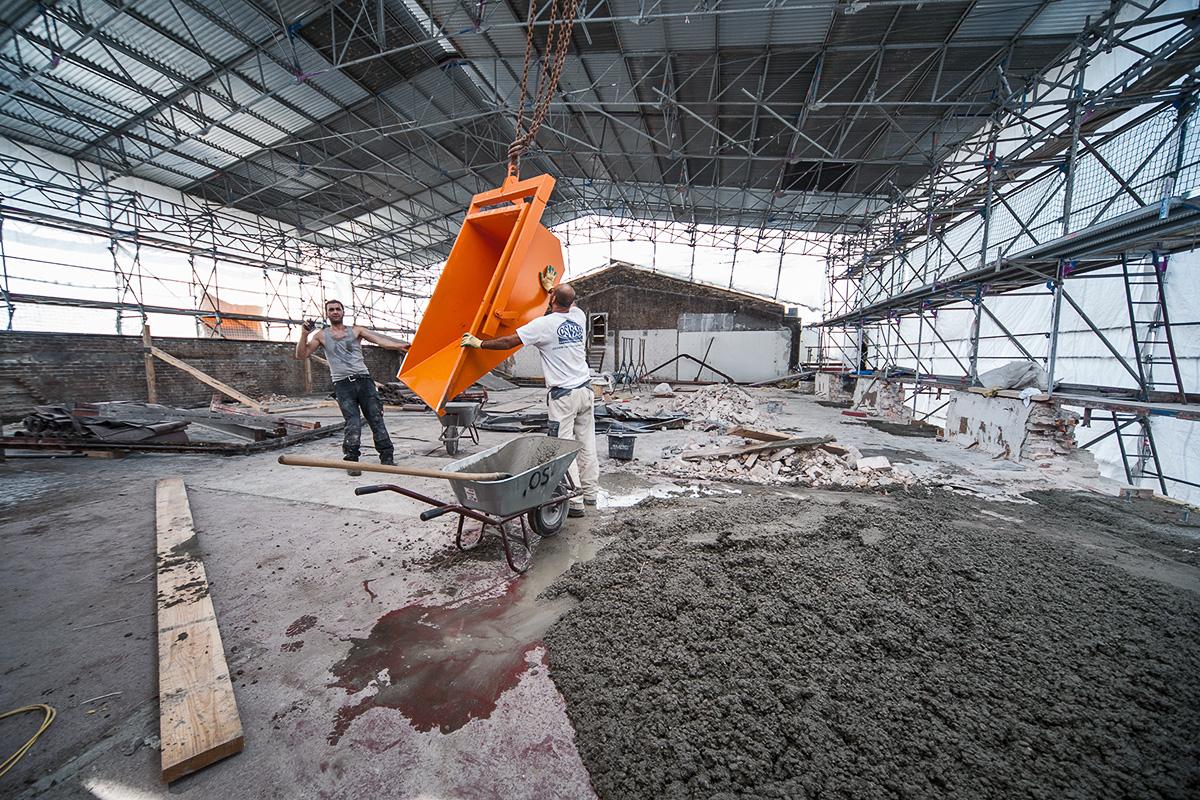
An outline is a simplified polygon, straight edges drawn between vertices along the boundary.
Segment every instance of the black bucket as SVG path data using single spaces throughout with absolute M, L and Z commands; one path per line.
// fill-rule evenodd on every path
M 609 457 L 617 460 L 628 461 L 633 460 L 636 438 L 634 434 L 626 432 L 625 428 L 617 424 L 613 424 L 609 428 L 607 433 Z

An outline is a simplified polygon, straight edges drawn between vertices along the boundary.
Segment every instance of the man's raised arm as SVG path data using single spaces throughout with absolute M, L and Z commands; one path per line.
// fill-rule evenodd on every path
M 316 324 L 310 320 L 306 320 L 302 326 L 300 336 L 296 344 L 294 355 L 295 360 L 305 360 L 314 353 L 320 346 L 320 337 L 312 335 Z
M 359 336 L 364 339 L 385 349 L 400 351 L 405 353 L 409 348 L 409 343 L 398 340 L 361 326 L 355 326 Z

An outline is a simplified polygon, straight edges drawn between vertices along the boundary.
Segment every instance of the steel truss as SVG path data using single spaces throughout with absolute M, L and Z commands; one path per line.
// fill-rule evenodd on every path
M 1182 335 L 1194 338 L 1200 321 L 1173 319 L 1164 279 L 1173 254 L 1195 249 L 1200 241 L 1200 152 L 1195 125 L 1200 14 L 1166 14 L 1163 2 L 1124 3 L 1082 33 L 1074 49 L 1011 93 L 974 136 L 911 191 L 896 193 L 889 207 L 870 223 L 837 239 L 826 260 L 827 298 L 821 339 L 823 356 L 850 371 L 864 369 L 886 372 L 913 387 L 908 399 L 920 419 L 941 413 L 947 388 L 977 385 L 982 362 L 1027 359 L 1045 367 L 1059 402 L 1084 409 L 1084 424 L 1110 424 L 1112 429 L 1082 444 L 1088 448 L 1115 435 L 1127 481 L 1153 480 L 1161 491 L 1198 484 L 1165 474 L 1152 428 L 1154 416 L 1200 420 L 1200 386 L 1185 386 L 1176 340 Z M 1093 337 L 1096 356 L 1108 359 L 1118 377 L 1109 385 L 1065 385 L 1058 381 L 1064 308 Z M 1078 291 L 1087 280 L 1099 281 L 1123 300 L 1127 323 L 1116 328 L 1098 319 Z M 1002 306 L 1020 297 L 1037 298 L 1051 309 L 1043 329 L 1014 331 Z M 969 314 L 968 338 L 946 341 L 936 324 L 939 314 Z M 1106 60 L 1129 63 L 1111 80 L 1096 86 L 1087 76 Z M 981 341 L 999 355 L 981 356 Z
M 275 325 L 291 331 L 304 317 L 321 316 L 327 276 L 340 273 L 350 277 L 351 295 L 345 302 L 362 320 L 381 330 L 412 334 L 415 321 L 401 310 L 403 302 L 427 298 L 432 277 L 419 268 L 397 260 L 386 248 L 359 247 L 331 238 L 303 238 L 277 221 L 234 211 L 182 194 L 170 199 L 112 181 L 102 167 L 66 160 L 27 146 L 15 145 L 0 155 L 0 277 L 8 330 L 22 305 L 112 309 L 116 334 L 138 332 L 150 313 L 216 318 L 216 334 L 223 337 L 222 321 L 231 319 L 263 322 L 268 336 Z M 5 247 L 5 223 L 22 222 L 53 229 L 88 234 L 107 241 L 109 282 L 113 287 L 113 300 L 84 300 L 75 297 L 12 292 L 11 282 L 30 279 L 30 267 L 60 267 L 101 273 L 106 270 L 95 265 L 67 263 L 24 264 Z M 221 295 L 221 263 L 261 271 L 263 315 L 232 314 L 213 307 L 212 302 Z M 190 274 L 186 280 L 148 275 L 141 262 L 146 248 L 186 255 Z M 191 307 L 158 305 L 145 302 L 146 284 L 150 282 L 175 284 L 193 299 Z
M 307 4 L 190 0 L 117 3 L 83 0 L 47 0 L 18 15 L 0 36 L 0 133 L 105 166 L 113 178 L 138 176 L 288 224 L 304 239 L 383 249 L 410 265 L 432 266 L 444 259 L 469 196 L 502 180 L 523 52 L 524 10 L 518 2 L 340 0 Z M 1054 57 L 1072 38 L 1061 25 L 1095 12 L 1088 3 L 1050 10 L 1050 0 L 980 4 L 945 0 L 875 0 L 868 4 L 830 0 L 751 0 L 737 5 L 681 0 L 581 0 L 569 62 L 528 165 L 560 178 L 550 224 L 595 214 L 747 228 L 756 241 L 777 229 L 812 232 L 821 241 L 860 230 L 917 177 L 944 159 L 996 104 L 997 93 Z M 534 23 L 539 58 L 549 4 L 543 4 Z M 999 14 L 1015 21 L 1000 34 L 984 21 Z M 1034 116 L 1056 101 L 1030 98 L 1024 108 Z

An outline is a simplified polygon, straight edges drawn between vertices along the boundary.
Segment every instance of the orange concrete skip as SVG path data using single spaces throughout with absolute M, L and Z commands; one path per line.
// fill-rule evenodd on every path
M 517 350 L 463 350 L 459 345 L 462 334 L 469 332 L 483 339 L 504 337 L 546 312 L 547 296 L 539 281 L 539 274 L 548 266 L 555 269 L 555 285 L 562 281 L 563 263 L 560 242 L 539 222 L 555 184 L 548 174 L 525 180 L 509 177 L 501 188 L 475 195 L 397 378 L 441 415 L 445 403 L 467 389 Z

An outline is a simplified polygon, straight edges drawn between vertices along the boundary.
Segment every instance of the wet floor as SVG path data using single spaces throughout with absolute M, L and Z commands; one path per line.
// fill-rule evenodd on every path
M 30 798 L 164 797 L 158 763 L 153 541 L 155 479 L 173 474 L 185 479 L 247 742 L 244 752 L 171 785 L 172 798 L 299 796 L 319 798 L 404 797 L 594 797 L 561 693 L 548 674 L 545 639 L 566 605 L 538 596 L 572 565 L 591 559 L 604 543 L 594 533 L 605 512 L 664 496 L 683 509 L 711 494 L 738 496 L 751 488 L 663 479 L 653 462 L 709 434 L 682 430 L 658 432 L 642 440 L 636 461 L 621 464 L 602 458 L 602 514 L 571 520 L 558 536 L 536 543 L 531 569 L 519 578 L 507 570 L 500 547 L 485 542 L 471 554 L 455 551 L 451 518 L 420 523 L 422 504 L 394 495 L 354 496 L 352 489 L 371 480 L 284 467 L 270 453 L 234 461 L 193 456 L 139 457 L 111 463 L 87 459 L 22 464 L 0 479 L 0 540 L 7 554 L 0 603 L 15 610 L 5 687 L 17 705 L 42 696 L 60 708 L 59 722 L 10 776 Z M 862 424 L 846 425 L 837 410 L 786 398 L 779 429 L 836 433 L 861 449 L 898 444 L 912 450 L 938 449 L 937 468 L 962 468 L 964 485 L 983 485 L 977 473 L 1011 488 L 993 460 L 916 438 L 902 442 Z M 431 416 L 389 413 L 396 441 L 433 441 L 440 429 Z M 300 456 L 336 454 L 338 442 L 326 439 L 294 448 Z M 445 482 L 418 478 L 404 484 L 434 497 L 447 495 Z M 412 451 L 405 458 L 415 466 L 441 466 L 447 459 Z M 81 699 L 105 695 L 103 713 L 89 714 Z M 484 432 L 479 451 L 512 437 Z
M 366 636 L 350 638 L 346 656 L 332 666 L 329 687 L 346 693 L 325 737 L 335 746 L 361 716 L 373 710 L 388 710 L 402 715 L 417 731 L 453 733 L 473 720 L 489 719 L 503 693 L 515 687 L 523 674 L 537 667 L 528 654 L 542 646 L 542 635 L 573 603 L 569 598 L 539 599 L 541 592 L 573 565 L 592 559 L 604 543 L 592 530 L 612 510 L 629 507 L 647 498 L 690 493 L 688 487 L 649 480 L 626 471 L 607 474 L 598 510 L 591 510 L 589 518 L 572 519 L 562 535 L 536 541 L 532 566 L 523 576 L 509 575 L 498 581 L 494 570 L 477 573 L 468 568 L 453 576 L 453 598 L 438 604 L 422 599 L 382 613 Z M 434 573 L 481 563 L 475 553 L 452 553 L 430 561 Z M 312 617 L 302 617 L 287 630 L 290 636 L 312 627 Z M 487 554 L 496 534 L 489 531 L 481 549 Z M 376 594 L 364 585 L 374 602 Z

